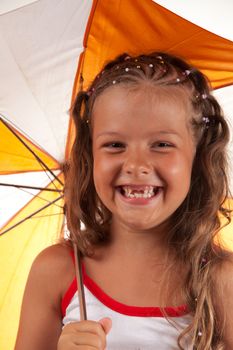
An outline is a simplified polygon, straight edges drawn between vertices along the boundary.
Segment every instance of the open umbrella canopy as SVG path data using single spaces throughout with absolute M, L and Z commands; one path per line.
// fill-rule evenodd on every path
M 207 75 L 224 110 L 229 123 L 233 123 L 233 41 L 233 32 L 230 15 L 233 9 L 230 0 L 217 5 L 207 0 L 204 6 L 201 1 L 180 7 L 180 1 L 174 1 L 167 7 L 167 1 L 137 0 L 112 1 L 102 0 L 60 0 L 39 0 L 35 1 L 17 0 L 13 1 L 2 1 L 0 5 L 0 80 L 0 223 L 1 227 L 0 248 L 0 318 L 1 324 L 0 349 L 13 349 L 18 322 L 21 299 L 30 265 L 36 254 L 50 244 L 56 242 L 64 227 L 63 201 L 62 192 L 64 181 L 62 170 L 63 162 L 68 159 L 73 137 L 73 127 L 69 117 L 69 110 L 71 103 L 79 88 L 80 75 L 86 88 L 105 62 L 123 52 L 134 54 L 156 50 L 169 52 L 184 57 L 200 69 Z M 228 247 L 233 245 L 229 228 L 223 232 Z M 233 158 L 230 144 L 229 157 L 233 165 Z

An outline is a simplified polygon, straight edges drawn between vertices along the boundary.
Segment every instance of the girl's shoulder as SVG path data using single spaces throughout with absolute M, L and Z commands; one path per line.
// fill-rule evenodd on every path
M 48 247 L 41 251 L 35 259 L 33 264 L 40 265 L 47 264 L 51 264 L 51 267 L 56 267 L 58 263 L 61 268 L 66 265 L 71 263 L 72 264 L 71 254 L 72 248 L 68 244 L 62 243 L 58 243 Z
M 61 330 L 61 321 L 62 317 L 61 306 L 61 301 L 67 288 L 74 277 L 74 269 L 72 259 L 70 255 L 71 248 L 67 247 L 61 243 L 47 248 L 40 253 L 33 262 L 28 278 L 24 294 L 21 310 L 20 322 L 15 349 L 20 350 L 27 350 L 32 349 L 37 350 L 41 349 L 48 350 L 57 349 L 57 343 Z
M 43 285 L 48 283 L 50 284 L 51 292 L 54 288 L 54 291 L 59 293 L 61 297 L 73 279 L 75 275 L 74 266 L 71 256 L 71 252 L 72 248 L 67 245 L 62 243 L 57 244 L 53 245 L 46 248 L 36 257 L 33 263 L 31 268 L 30 275 L 33 275 L 33 278 Z
M 229 251 L 227 251 L 224 253 L 226 254 L 221 256 L 221 258 L 217 258 L 212 270 L 212 277 L 213 291 L 214 295 L 216 298 L 220 297 L 220 299 L 224 290 L 225 290 L 224 294 L 225 296 L 226 288 L 232 288 L 232 293 L 233 291 L 233 252 Z
M 226 254 L 224 258 L 218 259 L 218 261 L 214 268 L 214 277 L 213 275 L 214 286 L 218 289 L 216 290 L 222 289 L 223 286 L 230 285 L 233 281 L 233 251 L 228 251 L 230 252 L 226 252 Z

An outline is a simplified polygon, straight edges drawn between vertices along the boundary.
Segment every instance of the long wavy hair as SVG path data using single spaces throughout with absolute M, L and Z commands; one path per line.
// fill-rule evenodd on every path
M 92 129 L 92 111 L 96 98 L 104 91 L 114 84 L 121 84 L 125 86 L 138 86 L 145 81 L 155 86 L 177 87 L 187 92 L 187 97 L 192 105 L 193 113 L 191 120 L 191 126 L 196 143 L 196 155 L 193 163 L 190 189 L 184 201 L 171 217 L 171 228 L 169 232 L 169 241 L 171 246 L 175 248 L 177 259 L 189 268 L 183 288 L 186 298 L 188 308 L 193 317 L 191 323 L 180 335 L 177 341 L 179 348 L 183 349 L 182 345 L 184 336 L 189 335 L 192 340 L 193 348 L 199 350 L 222 349 L 221 341 L 223 328 L 215 317 L 214 300 L 212 293 L 215 267 L 228 257 L 228 253 L 220 244 L 216 244 L 216 236 L 221 228 L 219 213 L 226 218 L 226 222 L 230 222 L 230 210 L 224 207 L 224 203 L 229 194 L 227 176 L 226 145 L 229 139 L 229 130 L 218 103 L 211 93 L 211 88 L 205 76 L 198 70 L 179 58 L 162 52 L 155 52 L 135 57 L 124 54 L 107 64 L 94 80 L 88 90 L 79 92 L 72 108 L 73 119 L 76 127 L 76 134 L 66 175 L 66 187 L 65 192 L 68 229 L 72 232 L 71 240 L 75 241 L 83 255 L 91 255 L 94 246 L 108 243 L 110 236 L 109 227 L 111 220 L 111 214 L 101 201 L 96 192 L 93 180 Z

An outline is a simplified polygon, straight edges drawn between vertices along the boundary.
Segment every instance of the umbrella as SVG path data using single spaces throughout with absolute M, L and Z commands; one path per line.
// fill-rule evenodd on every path
M 212 26 L 208 27 L 209 8 L 205 8 L 197 1 L 189 8 L 179 9 L 179 1 L 174 1 L 173 7 L 168 9 L 165 1 L 139 0 L 110 1 L 104 0 L 67 0 L 45 0 L 29 1 L 23 0 L 15 5 L 3 2 L 8 8 L 1 9 L 0 22 L 1 63 L 0 68 L 1 83 L 0 92 L 0 206 L 1 210 L 0 265 L 1 286 L 0 303 L 0 315 L 1 325 L 0 348 L 12 350 L 17 329 L 21 299 L 29 268 L 36 254 L 45 247 L 56 242 L 64 227 L 63 201 L 62 190 L 64 181 L 62 170 L 64 162 L 68 158 L 73 137 L 73 126 L 69 119 L 69 107 L 80 86 L 80 76 L 85 89 L 104 63 L 124 51 L 134 54 L 154 50 L 167 51 L 184 57 L 200 69 L 209 77 L 218 97 L 224 105 L 227 117 L 233 116 L 232 86 L 233 78 L 233 52 L 232 33 L 226 24 L 230 23 L 231 3 L 221 3 L 221 17 L 219 21 L 219 4 L 214 10 L 212 2 L 208 2 L 215 17 L 210 22 Z M 196 9 L 205 16 L 197 16 L 199 23 L 195 17 Z M 228 230 L 223 233 L 229 245 Z

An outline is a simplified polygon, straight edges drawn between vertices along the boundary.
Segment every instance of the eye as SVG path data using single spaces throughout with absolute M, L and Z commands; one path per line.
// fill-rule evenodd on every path
M 168 147 L 172 147 L 172 145 L 170 143 L 166 142 L 159 142 L 158 145 L 158 147 L 163 148 Z
M 165 149 L 174 147 L 174 145 L 168 142 L 164 141 L 159 141 L 154 143 L 153 143 L 152 147 L 154 148 Z
M 125 144 L 121 142 L 117 141 L 112 141 L 114 142 L 109 142 L 104 144 L 103 147 L 109 149 L 116 150 L 120 150 L 125 148 Z
M 105 147 L 116 148 L 120 148 L 124 147 L 123 143 L 119 142 L 113 142 L 106 144 Z

